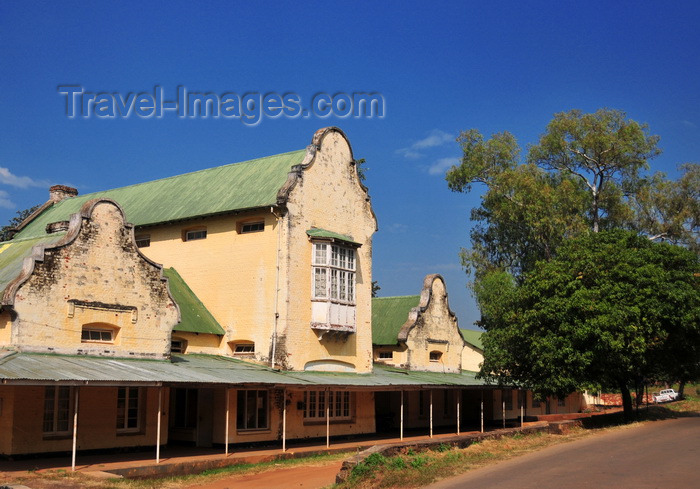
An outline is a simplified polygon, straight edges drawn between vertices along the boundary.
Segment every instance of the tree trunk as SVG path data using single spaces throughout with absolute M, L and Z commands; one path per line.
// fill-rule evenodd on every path
M 636 386 L 636 397 L 635 402 L 637 409 L 643 404 L 644 396 L 644 383 L 640 381 L 637 381 Z
M 681 380 L 679 384 L 678 396 L 678 400 L 680 400 L 684 399 L 684 391 L 686 383 L 686 381 L 685 380 Z
M 625 381 L 620 381 L 620 389 L 622 397 L 625 420 L 630 421 L 634 419 L 634 415 L 631 396 L 630 391 Z

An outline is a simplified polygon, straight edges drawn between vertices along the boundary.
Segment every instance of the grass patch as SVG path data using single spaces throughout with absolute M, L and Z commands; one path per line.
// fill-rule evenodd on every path
M 342 453 L 313 455 L 308 457 L 277 460 L 252 464 L 240 464 L 206 470 L 198 474 L 165 477 L 154 479 L 122 479 L 118 478 L 99 480 L 78 472 L 74 473 L 60 469 L 53 471 L 37 473 L 33 471 L 24 477 L 16 477 L 12 484 L 24 484 L 34 489 L 54 489 L 58 487 L 71 487 L 89 489 L 176 489 L 186 486 L 208 482 L 234 475 L 256 473 L 287 467 L 299 465 L 315 465 L 333 462 L 347 458 L 352 453 Z

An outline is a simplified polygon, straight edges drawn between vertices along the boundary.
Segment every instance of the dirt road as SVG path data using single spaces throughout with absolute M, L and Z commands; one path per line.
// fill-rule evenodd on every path
M 632 426 L 582 440 L 555 446 L 442 481 L 430 486 L 431 489 L 461 489 L 467 487 L 477 487 L 481 489 L 527 489 L 632 488 L 636 489 L 655 488 L 691 488 L 700 487 L 700 479 L 697 472 L 697 466 L 700 461 L 700 417 L 691 417 L 663 421 L 649 422 L 641 426 Z
M 195 489 L 310 489 L 322 488 L 333 484 L 342 464 L 342 460 L 325 464 L 300 466 L 276 469 L 255 474 L 233 476 L 199 485 L 188 486 Z

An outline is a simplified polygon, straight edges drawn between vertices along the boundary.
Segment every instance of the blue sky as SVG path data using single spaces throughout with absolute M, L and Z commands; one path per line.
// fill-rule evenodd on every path
M 0 222 L 6 222 L 16 211 L 46 200 L 51 183 L 69 184 L 87 193 L 305 147 L 316 128 L 339 125 L 350 138 L 356 157 L 367 159 L 369 187 L 380 228 L 374 239 L 374 277 L 382 287 L 380 295 L 418 294 L 425 274 L 439 272 L 446 278 L 452 306 L 464 328 L 479 318 L 458 260 L 459 247 L 468 246 L 469 210 L 478 205 L 480 188 L 468 195 L 450 193 L 444 181 L 444 170 L 461 155 L 454 139 L 460 130 L 478 127 L 485 135 L 508 129 L 524 145 L 534 142 L 554 113 L 576 108 L 591 112 L 603 106 L 625 110 L 630 118 L 648 123 L 653 133 L 660 135 L 664 152 L 651 166 L 675 176 L 677 164 L 700 159 L 700 6 L 693 2 L 343 2 L 91 2 L 4 2 L 0 3 Z M 316 93 L 381 92 L 386 102 L 384 118 L 268 118 L 253 126 L 231 118 L 178 118 L 173 114 L 158 118 L 69 118 L 58 85 L 79 85 L 89 92 L 151 92 L 157 84 L 170 96 L 182 85 L 192 92 L 295 92 L 306 102 Z

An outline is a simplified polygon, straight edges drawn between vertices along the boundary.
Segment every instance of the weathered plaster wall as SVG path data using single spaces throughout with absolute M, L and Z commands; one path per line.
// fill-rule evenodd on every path
M 480 366 L 483 361 L 483 354 L 480 350 L 466 342 L 464 348 L 462 351 L 462 369 L 471 371 L 475 372 L 480 370 Z
M 349 144 L 342 134 L 333 130 L 329 130 L 316 140 L 320 146 L 311 165 L 305 168 L 289 195 L 282 236 L 283 246 L 279 328 L 280 340 L 277 346 L 278 363 L 294 370 L 301 370 L 310 362 L 338 361 L 352 366 L 356 372 L 370 372 L 372 367 L 371 322 L 371 284 L 372 236 L 376 228 L 376 223 L 366 191 L 361 187 Z M 354 241 L 363 244 L 356 252 L 356 333 L 337 338 L 327 334 L 320 341 L 311 327 L 312 245 L 306 233 L 312 226 L 351 236 Z
M 19 286 L 14 299 L 14 308 L 17 314 L 12 336 L 12 344 L 26 351 L 48 351 L 57 353 L 123 356 L 146 356 L 163 357 L 169 354 L 171 329 L 178 322 L 178 311 L 161 276 L 161 268 L 139 254 L 133 241 L 132 230 L 125 223 L 121 209 L 113 202 L 104 200 L 87 202 L 81 211 L 82 216 L 75 215 L 65 239 L 58 246 L 44 250 L 43 260 L 35 262 L 33 271 L 27 280 Z M 106 343 L 81 341 L 82 326 L 94 324 L 99 328 L 114 329 L 114 341 Z
M 9 310 L 2 310 L 0 313 L 0 346 L 10 345 L 12 340 L 12 322 L 11 315 Z
M 456 318 L 449 308 L 444 280 L 439 275 L 431 275 L 426 278 L 419 308 L 423 307 L 426 301 L 425 296 L 429 294 L 426 309 L 418 314 L 415 324 L 405 333 L 408 356 L 407 367 L 412 370 L 459 373 L 461 369 L 462 351 L 464 342 L 459 331 Z M 439 352 L 439 361 L 430 360 L 430 352 Z M 403 330 L 399 335 L 400 340 L 402 336 Z

